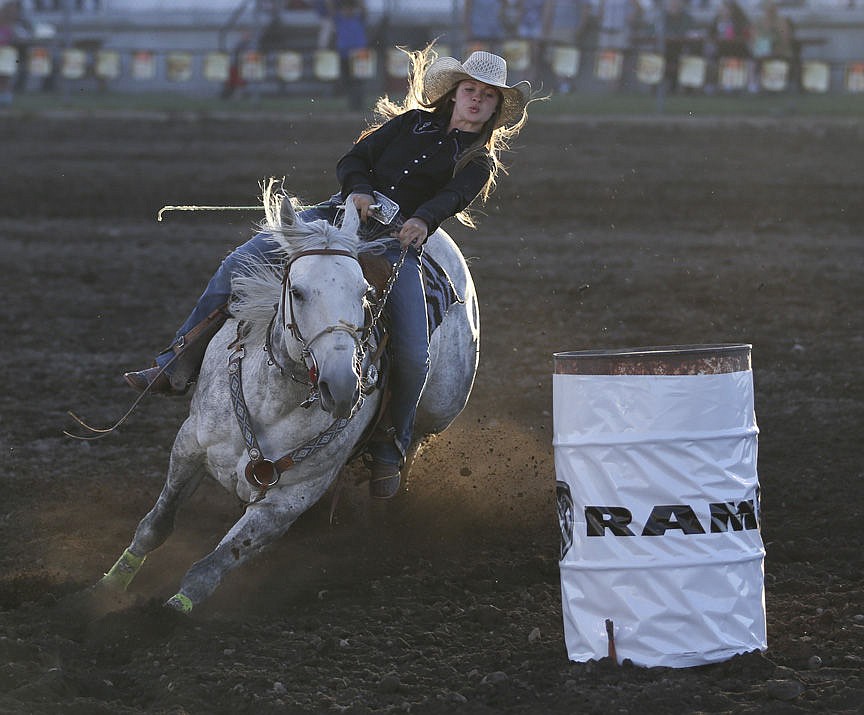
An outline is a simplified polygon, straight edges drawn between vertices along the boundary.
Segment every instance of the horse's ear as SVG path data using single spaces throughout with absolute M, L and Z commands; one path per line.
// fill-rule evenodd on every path
M 281 228 L 294 226 L 298 219 L 291 198 L 288 194 L 279 180 L 271 178 L 263 185 L 263 198 L 266 226 L 277 230 Z
M 360 219 L 359 214 L 351 196 L 349 195 L 345 202 L 344 215 L 342 225 L 342 230 L 351 235 L 355 235 L 358 233 L 360 225 Z
M 281 197 L 280 211 L 281 225 L 284 227 L 292 227 L 299 221 L 291 198 L 287 193 L 283 193 Z

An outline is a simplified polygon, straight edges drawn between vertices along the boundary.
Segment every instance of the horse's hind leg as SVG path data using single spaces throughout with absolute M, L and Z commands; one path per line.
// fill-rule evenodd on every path
M 173 531 L 177 511 L 184 501 L 195 492 L 203 476 L 203 453 L 194 448 L 195 442 L 190 436 L 192 431 L 184 424 L 177 436 L 171 454 L 166 482 L 153 508 L 140 522 L 130 545 L 100 581 L 101 585 L 118 590 L 125 590 L 136 575 L 147 555 L 164 543 Z

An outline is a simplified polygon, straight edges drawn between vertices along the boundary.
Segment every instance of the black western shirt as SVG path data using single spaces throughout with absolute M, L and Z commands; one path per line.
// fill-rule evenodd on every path
M 430 235 L 446 219 L 465 209 L 479 193 L 489 178 L 491 167 L 491 157 L 482 155 L 465 166 L 454 176 L 453 172 L 460 154 L 477 139 L 478 134 L 457 130 L 447 131 L 448 120 L 423 110 L 409 110 L 387 122 L 370 134 L 357 142 L 337 163 L 337 175 L 345 199 L 352 193 L 371 194 L 374 189 L 388 196 L 400 205 L 403 216 L 420 218 L 428 225 Z

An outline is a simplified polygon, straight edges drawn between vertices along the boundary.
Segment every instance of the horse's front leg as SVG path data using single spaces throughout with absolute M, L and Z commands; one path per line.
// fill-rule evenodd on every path
M 178 433 L 172 449 L 166 482 L 154 506 L 140 522 L 129 546 L 98 584 L 117 590 L 126 590 L 140 568 L 146 556 L 164 543 L 173 531 L 177 512 L 183 502 L 193 494 L 201 482 L 204 472 L 203 468 L 204 452 L 198 445 L 191 422 L 187 420 Z
M 246 511 L 212 552 L 192 566 L 183 578 L 178 593 L 167 601 L 166 605 L 184 613 L 190 613 L 193 607 L 207 599 L 231 570 L 239 566 L 283 535 L 300 515 L 318 500 L 326 490 L 332 480 L 332 474 L 307 482 L 269 491 L 264 499 L 247 507 Z

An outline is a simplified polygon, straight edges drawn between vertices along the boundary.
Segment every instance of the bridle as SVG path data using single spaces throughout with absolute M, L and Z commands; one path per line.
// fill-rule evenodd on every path
M 300 258 L 313 255 L 345 256 L 359 262 L 356 254 L 348 251 L 335 249 L 312 249 L 295 253 L 285 265 L 282 279 L 281 324 L 301 346 L 301 360 L 308 369 L 312 393 L 302 405 L 307 406 L 317 399 L 318 365 L 312 346 L 322 336 L 341 331 L 351 336 L 362 359 L 364 326 L 359 326 L 343 321 L 325 327 L 310 338 L 306 338 L 302 335 L 295 314 L 290 275 L 291 267 Z
M 242 433 L 249 458 L 244 473 L 246 480 L 258 491 L 250 504 L 260 501 L 268 489 L 278 483 L 281 474 L 331 442 L 349 423 L 350 417 L 336 419 L 326 428 L 311 439 L 274 461 L 265 458 L 256 438 L 242 388 L 242 361 L 246 350 L 238 339 L 229 360 L 229 384 L 233 409 Z M 290 270 L 294 262 L 302 257 L 312 255 L 332 255 L 349 257 L 360 263 L 356 255 L 348 251 L 333 249 L 312 249 L 294 254 L 284 268 L 282 283 L 281 312 L 281 324 L 301 346 L 301 359 L 309 370 L 310 394 L 299 406 L 308 407 L 319 398 L 318 381 L 318 364 L 311 346 L 324 335 L 339 331 L 348 333 L 354 341 L 357 349 L 357 358 L 362 368 L 371 331 L 369 325 L 357 326 L 343 321 L 326 327 L 310 338 L 304 338 L 297 323 L 294 308 L 290 277 Z M 270 333 L 278 313 L 277 309 L 269 327 L 265 346 L 271 362 L 284 371 L 276 361 L 273 353 Z M 361 378 L 361 400 L 366 389 L 373 389 L 377 379 L 371 365 L 367 377 L 373 384 L 367 386 Z M 373 312 L 372 317 L 373 322 L 380 316 L 380 309 Z M 291 378 L 297 379 L 291 370 Z
M 290 268 L 299 257 L 311 255 L 339 255 L 352 258 L 359 263 L 357 256 L 351 252 L 334 249 L 312 249 L 295 254 L 285 266 L 282 279 L 281 324 L 301 346 L 301 354 L 298 366 L 307 367 L 310 395 L 301 405 L 308 408 L 317 398 L 318 363 L 312 350 L 312 344 L 323 335 L 338 331 L 346 332 L 354 339 L 360 363 L 362 364 L 377 326 L 406 256 L 406 247 L 392 269 L 382 292 L 373 305 L 367 308 L 367 319 L 363 327 L 341 321 L 337 324 L 326 327 L 309 339 L 303 337 L 296 319 L 290 281 Z M 284 375 L 286 369 L 278 362 L 273 350 L 272 330 L 280 311 L 276 310 L 266 333 L 264 350 L 269 354 L 269 364 L 277 366 Z M 292 379 L 297 382 L 301 382 L 292 369 L 287 371 Z M 286 321 L 286 305 L 289 317 Z

